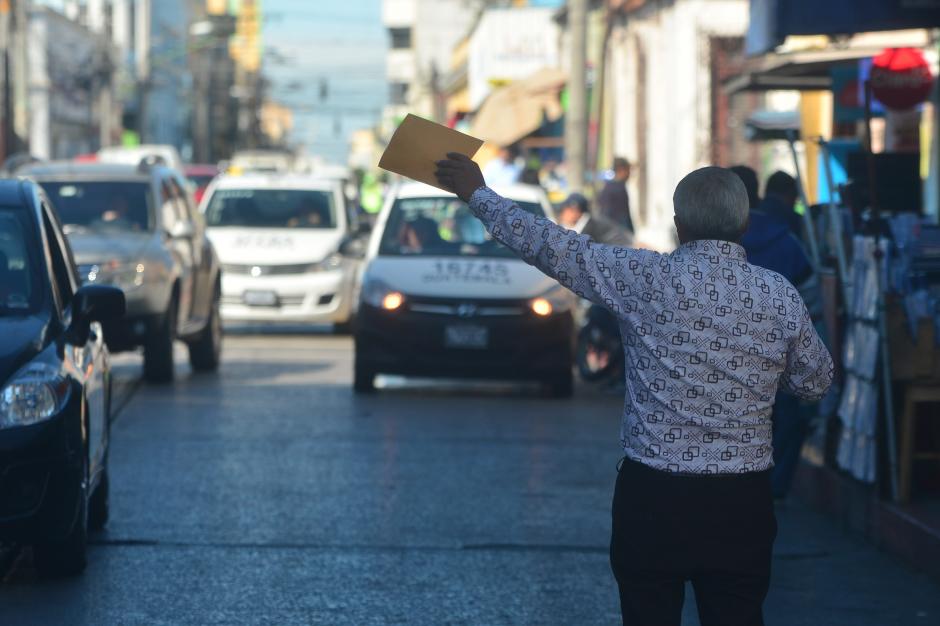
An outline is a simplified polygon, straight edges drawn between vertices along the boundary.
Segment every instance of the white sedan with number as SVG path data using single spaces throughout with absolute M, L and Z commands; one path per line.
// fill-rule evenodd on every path
M 572 393 L 572 354 L 576 297 L 492 239 L 461 199 L 421 183 L 406 183 L 391 191 L 372 235 L 363 273 L 355 337 L 355 391 L 372 391 L 376 374 L 532 380 L 542 382 L 558 397 Z M 496 190 L 530 212 L 552 218 L 552 208 L 540 187 L 518 185 Z

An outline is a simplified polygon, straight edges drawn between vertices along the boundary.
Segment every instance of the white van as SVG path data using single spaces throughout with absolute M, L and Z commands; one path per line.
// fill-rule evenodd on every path
M 343 193 L 339 183 L 307 176 L 274 174 L 218 177 L 208 188 L 200 208 L 205 216 L 208 232 L 222 263 L 222 319 L 229 322 L 332 323 L 341 329 L 350 323 L 352 286 L 356 262 L 342 254 L 353 239 Z
M 363 271 L 355 335 L 355 391 L 372 392 L 376 374 L 534 380 L 544 383 L 555 396 L 569 396 L 572 391 L 573 316 L 578 298 L 491 238 L 463 201 L 452 195 L 421 183 L 405 183 L 391 190 L 374 229 Z M 553 219 L 552 208 L 541 187 L 518 185 L 495 190 L 531 212 Z

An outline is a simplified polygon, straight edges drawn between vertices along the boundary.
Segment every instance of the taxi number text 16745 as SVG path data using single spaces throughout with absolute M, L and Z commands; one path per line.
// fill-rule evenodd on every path
M 472 261 L 466 262 L 450 262 L 438 261 L 433 264 L 434 271 L 423 276 L 425 283 L 456 283 L 461 282 L 466 283 L 504 285 L 509 284 L 509 270 L 506 264 L 501 263 Z

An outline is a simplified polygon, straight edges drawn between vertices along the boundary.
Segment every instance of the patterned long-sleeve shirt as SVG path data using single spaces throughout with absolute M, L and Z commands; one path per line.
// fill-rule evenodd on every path
M 815 330 L 799 293 L 777 273 L 747 263 L 743 247 L 726 241 L 704 240 L 686 243 L 670 254 L 597 244 L 592 239 L 528 213 L 484 186 L 472 195 L 469 207 L 497 240 L 577 294 L 611 310 L 619 320 L 626 359 L 626 391 L 620 438 L 626 456 L 659 470 L 697 474 L 737 473 L 764 470 L 772 466 L 772 407 L 778 386 L 808 400 L 820 399 L 832 382 L 833 366 L 831 356 Z

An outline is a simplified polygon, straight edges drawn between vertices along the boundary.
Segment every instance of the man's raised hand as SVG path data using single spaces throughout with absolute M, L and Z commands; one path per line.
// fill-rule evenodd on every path
M 437 168 L 435 175 L 441 185 L 454 193 L 465 202 L 469 202 L 470 198 L 477 189 L 485 185 L 482 173 L 478 165 L 471 159 L 463 154 L 451 152 L 447 154 L 447 159 L 436 162 Z

